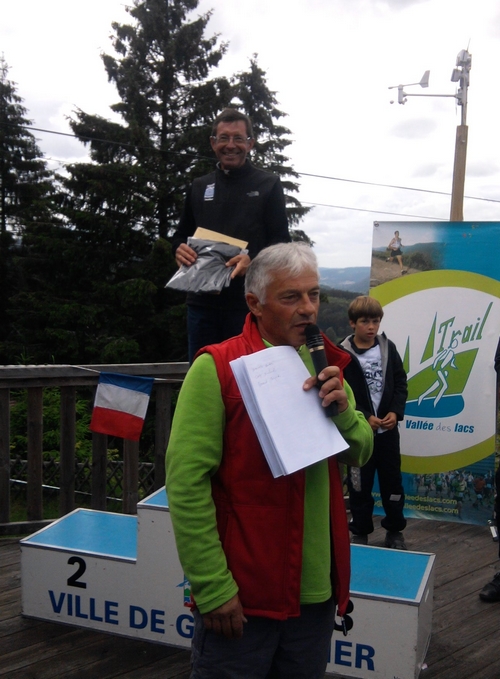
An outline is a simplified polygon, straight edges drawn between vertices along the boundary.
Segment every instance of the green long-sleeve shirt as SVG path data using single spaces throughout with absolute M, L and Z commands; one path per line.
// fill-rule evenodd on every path
M 231 574 L 219 539 L 211 490 L 211 478 L 218 468 L 222 459 L 225 411 L 214 361 L 210 354 L 204 354 L 197 358 L 188 372 L 178 399 L 166 458 L 167 490 L 179 557 L 200 612 L 205 613 L 223 604 L 237 593 L 238 587 Z M 327 459 L 306 468 L 303 556 L 301 584 L 301 603 L 317 603 L 327 600 L 332 593 L 330 573 L 329 477 Z M 340 455 L 339 461 L 361 466 L 370 458 L 373 444 L 373 433 L 364 416 L 355 409 L 354 396 L 348 384 L 344 383 L 350 406 L 333 420 L 351 448 Z M 312 376 L 314 371 L 309 352 L 303 346 L 299 353 Z

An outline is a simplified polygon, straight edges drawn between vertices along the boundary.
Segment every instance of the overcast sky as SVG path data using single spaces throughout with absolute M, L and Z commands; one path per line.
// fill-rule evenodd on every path
M 315 250 L 322 267 L 369 266 L 373 221 L 449 219 L 451 197 L 426 191 L 451 193 L 456 128 L 462 117 L 454 98 L 410 97 L 404 106 L 397 104 L 397 92 L 388 86 L 418 82 L 426 69 L 430 71 L 430 88 L 408 87 L 408 94 L 454 94 L 457 86 L 450 80 L 459 50 L 470 49 L 472 64 L 467 121 L 469 129 L 465 194 L 484 200 L 464 199 L 464 220 L 500 221 L 500 140 L 499 125 L 500 7 L 498 0 L 316 0 L 202 0 L 193 16 L 214 9 L 207 35 L 217 33 L 230 44 L 220 70 L 228 75 L 247 69 L 250 57 L 255 53 L 278 100 L 294 143 L 287 149 L 295 169 L 301 174 L 299 198 L 304 205 L 317 205 L 300 225 L 316 243 Z M 124 0 L 1 0 L 0 48 L 35 127 L 69 133 L 66 117 L 77 108 L 111 118 L 110 105 L 118 100 L 117 92 L 108 83 L 100 55 L 111 52 L 111 21 L 128 22 Z M 37 142 L 52 166 L 85 158 L 85 147 L 68 137 L 36 132 Z M 370 185 L 379 184 L 425 189 L 419 192 Z

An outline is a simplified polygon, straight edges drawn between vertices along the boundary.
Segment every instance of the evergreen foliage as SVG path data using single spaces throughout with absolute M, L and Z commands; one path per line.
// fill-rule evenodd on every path
M 52 181 L 51 176 L 33 135 L 25 128 L 32 123 L 26 117 L 27 112 L 17 91 L 16 84 L 8 78 L 9 68 L 3 56 L 0 56 L 0 362 L 4 356 L 4 350 L 11 340 L 11 331 L 9 315 L 9 301 L 24 285 L 22 274 L 16 263 L 22 250 L 23 238 L 27 238 L 39 228 L 44 229 L 51 218 Z
M 43 389 L 43 455 L 45 460 L 52 459 L 59 460 L 60 438 L 60 390 L 56 388 Z M 28 407 L 27 390 L 19 390 L 11 393 L 12 403 L 10 423 L 11 427 L 10 447 L 12 456 L 24 457 L 28 446 L 26 426 Z M 75 432 L 76 442 L 75 451 L 77 460 L 87 459 L 91 457 L 91 436 L 89 432 L 90 414 L 88 399 L 78 397 L 76 401 L 75 424 Z
M 318 317 L 318 325 L 334 343 L 338 343 L 344 338 L 352 333 L 348 316 L 348 308 L 352 300 L 356 298 L 360 293 L 334 289 L 326 287 L 321 287 L 321 302 Z
M 312 208 L 303 207 L 296 197 L 291 194 L 298 192 L 300 186 L 293 179 L 299 176 L 290 164 L 290 160 L 284 153 L 285 149 L 292 143 L 288 136 L 292 132 L 280 122 L 287 114 L 277 108 L 276 92 L 270 90 L 267 84 L 266 73 L 258 66 L 256 53 L 250 60 L 250 67 L 248 71 L 237 74 L 232 80 L 232 89 L 235 106 L 246 113 L 252 121 L 255 139 L 255 144 L 252 153 L 252 161 L 255 165 L 280 176 L 286 198 L 288 219 L 291 226 L 296 226 L 300 221 Z M 312 244 L 304 232 L 294 229 L 291 236 L 295 240 L 304 240 Z
M 192 179 L 205 171 L 207 159 L 212 157 L 209 142 L 211 122 L 227 100 L 230 84 L 225 78 L 209 79 L 210 70 L 218 64 L 226 49 L 224 44 L 218 45 L 218 36 L 204 37 L 210 13 L 189 21 L 188 14 L 198 6 L 198 0 L 134 0 L 133 6 L 127 10 L 133 20 L 132 24 L 113 23 L 112 44 L 117 56 L 103 55 L 102 59 L 110 82 L 115 85 L 121 100 L 110 107 L 120 118 L 120 122 L 112 122 L 79 110 L 70 123 L 75 134 L 89 146 L 91 163 L 74 165 L 68 168 L 72 177 L 66 185 L 70 198 L 79 196 L 87 202 L 75 209 L 113 210 L 113 218 L 121 216 L 131 228 L 138 228 L 151 238 L 166 238 L 177 224 L 185 192 Z
M 50 174 L 34 137 L 26 128 L 32 122 L 25 117 L 27 112 L 16 89 L 16 84 L 8 79 L 9 68 L 4 58 L 0 55 L 0 233 L 2 237 L 2 244 L 7 244 L 24 233 L 26 226 L 33 222 L 47 218 L 47 197 L 51 190 Z
M 119 100 L 112 106 L 113 120 L 76 109 L 70 122 L 73 132 L 89 149 L 89 161 L 68 165 L 62 175 L 52 179 L 28 127 L 30 123 L 3 61 L 0 76 L 0 179 L 1 183 L 0 274 L 0 363 L 117 363 L 186 360 L 187 348 L 184 296 L 164 287 L 177 268 L 169 239 L 178 222 L 186 191 L 194 178 L 212 170 L 215 163 L 209 141 L 214 118 L 225 106 L 236 105 L 253 118 L 256 140 L 254 163 L 280 175 L 286 192 L 290 223 L 295 226 L 309 208 L 303 208 L 293 194 L 298 191 L 297 176 L 285 154 L 291 132 L 280 123 L 286 114 L 278 109 L 275 92 L 270 91 L 255 54 L 250 61 L 250 69 L 231 78 L 211 76 L 227 49 L 217 35 L 205 36 L 211 13 L 194 16 L 200 0 L 134 0 L 128 9 L 130 23 L 113 23 L 111 40 L 114 53 L 101 55 L 108 79 L 116 88 Z M 302 230 L 291 229 L 292 238 L 312 242 Z

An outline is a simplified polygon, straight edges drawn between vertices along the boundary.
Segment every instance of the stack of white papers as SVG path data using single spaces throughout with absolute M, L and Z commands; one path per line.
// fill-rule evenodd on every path
M 303 383 L 311 375 L 295 349 L 290 346 L 277 346 L 238 358 L 230 363 L 245 405 L 274 478 L 289 474 L 345 450 L 348 445 L 331 419 L 326 416 L 316 389 L 303 391 Z

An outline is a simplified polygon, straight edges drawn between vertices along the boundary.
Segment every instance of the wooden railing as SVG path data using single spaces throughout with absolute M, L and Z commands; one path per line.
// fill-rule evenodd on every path
M 188 368 L 187 362 L 157 364 L 126 364 L 73 366 L 65 365 L 21 366 L 0 366 L 0 534 L 11 533 L 25 529 L 36 529 L 38 525 L 43 525 L 43 388 L 59 387 L 61 396 L 60 417 L 60 490 L 59 513 L 61 517 L 75 508 L 76 389 L 83 387 L 96 387 L 101 371 L 153 377 L 156 409 L 154 455 L 155 468 L 154 489 L 160 488 L 165 482 L 164 456 L 170 433 L 172 398 L 172 392 L 183 380 Z M 27 456 L 28 464 L 27 487 L 27 526 L 10 522 L 10 414 L 11 390 L 27 389 Z M 106 486 L 107 436 L 102 434 L 92 434 L 92 477 L 91 508 L 99 510 L 106 510 Z M 131 514 L 135 513 L 138 497 L 139 442 L 124 440 L 123 450 L 124 464 L 123 495 L 123 512 Z

